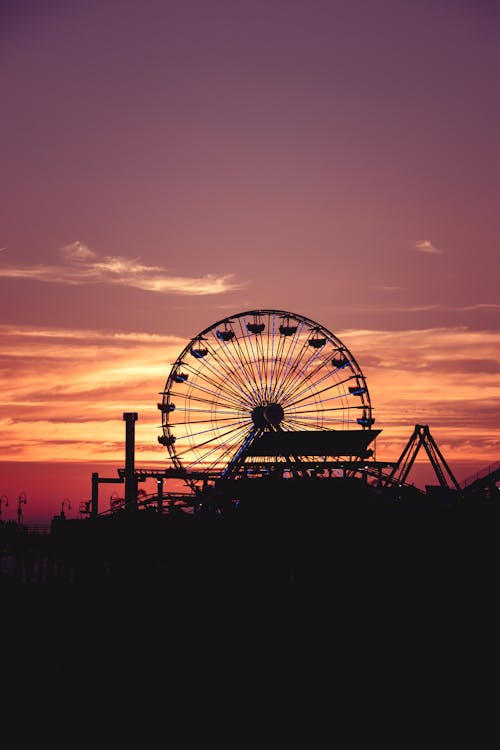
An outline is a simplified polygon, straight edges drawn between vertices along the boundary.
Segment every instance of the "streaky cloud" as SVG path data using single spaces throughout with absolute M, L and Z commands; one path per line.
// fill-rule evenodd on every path
M 474 304 L 462 306 L 448 307 L 442 308 L 443 309 L 453 311 L 464 311 L 485 310 L 492 309 L 490 310 L 500 309 L 500 304 L 496 303 L 478 303 Z
M 29 326 L 19 326 L 8 324 L 0 324 L 0 333 L 4 340 L 26 338 L 37 340 L 49 339 L 54 340 L 67 340 L 86 341 L 93 340 L 99 342 L 118 343 L 122 341 L 131 342 L 163 344 L 173 344 L 180 346 L 184 343 L 184 339 L 174 334 L 165 334 L 141 332 L 114 332 L 107 330 L 85 329 L 76 329 Z
M 6 266 L 0 267 L 0 277 L 25 279 L 43 282 L 71 285 L 101 284 L 118 285 L 164 294 L 171 294 L 195 296 L 210 295 L 218 295 L 243 289 L 248 283 L 234 280 L 234 274 L 215 275 L 210 273 L 199 277 L 171 275 L 165 267 L 144 265 L 139 258 L 130 258 L 118 256 L 99 256 L 85 244 L 77 241 L 64 246 L 61 250 L 62 265 Z
M 0 455 L 15 460 L 69 461 L 78 460 L 121 462 L 123 457 L 123 411 L 130 409 L 140 414 L 137 430 L 137 450 L 143 460 L 153 465 L 164 462 L 164 456 L 157 442 L 159 427 L 157 397 L 179 352 L 186 343 L 183 336 L 135 331 L 119 332 L 83 329 L 50 328 L 0 324 L 0 386 L 2 393 L 2 414 L 0 418 Z M 383 431 L 377 442 L 377 457 L 381 460 L 394 460 L 401 452 L 415 424 L 428 424 L 451 465 L 463 459 L 480 465 L 497 459 L 500 436 L 498 424 L 500 331 L 471 330 L 464 326 L 435 328 L 389 329 L 344 329 L 336 332 L 344 343 L 353 351 L 368 381 L 376 424 Z

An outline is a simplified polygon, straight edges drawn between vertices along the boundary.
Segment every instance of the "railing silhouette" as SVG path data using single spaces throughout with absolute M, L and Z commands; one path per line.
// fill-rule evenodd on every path
M 477 485 L 481 483 L 481 480 L 487 480 L 491 475 L 492 481 L 496 475 L 500 476 L 500 461 L 487 466 L 463 480 L 460 484 L 461 489 L 465 489 L 473 485 Z

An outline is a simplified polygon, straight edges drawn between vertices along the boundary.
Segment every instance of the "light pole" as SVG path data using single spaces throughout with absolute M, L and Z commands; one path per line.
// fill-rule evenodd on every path
M 158 508 L 158 513 L 161 514 L 163 513 L 163 480 L 161 477 L 157 478 L 157 488 Z
M 8 505 L 8 497 L 4 494 L 0 496 L 0 517 L 1 519 L 2 511 L 2 505 L 5 503 L 6 508 Z
M 61 518 L 65 518 L 65 516 L 64 509 L 66 503 L 68 510 L 72 509 L 71 508 L 70 500 L 67 498 L 66 498 L 62 501 L 61 508 L 61 512 L 60 516 Z
M 18 498 L 18 509 L 17 513 L 18 525 L 21 526 L 23 522 L 22 504 L 26 505 L 27 501 L 27 500 L 25 492 L 21 492 Z

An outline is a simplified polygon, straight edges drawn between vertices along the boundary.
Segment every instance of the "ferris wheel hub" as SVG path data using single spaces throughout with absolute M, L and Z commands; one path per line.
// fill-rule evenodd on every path
M 284 411 L 280 404 L 273 402 L 271 403 L 257 406 L 252 410 L 251 417 L 253 422 L 256 427 L 278 427 L 284 417 Z

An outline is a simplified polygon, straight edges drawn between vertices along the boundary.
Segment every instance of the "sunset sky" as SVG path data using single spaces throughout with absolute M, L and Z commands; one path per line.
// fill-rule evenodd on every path
M 310 318 L 336 334 L 354 354 L 366 377 L 378 430 L 377 459 L 397 460 L 416 424 L 427 424 L 458 481 L 500 459 L 500 296 L 498 290 L 498 249 L 500 234 L 500 6 L 487 0 L 286 0 L 99 0 L 27 2 L 6 1 L 0 11 L 1 168 L 0 235 L 0 493 L 10 500 L 1 519 L 15 518 L 19 493 L 26 493 L 25 519 L 32 523 L 53 517 L 67 497 L 77 518 L 79 502 L 90 497 L 93 470 L 112 477 L 124 463 L 124 411 L 138 411 L 136 465 L 166 468 L 166 450 L 156 442 L 162 420 L 156 406 L 174 360 L 193 336 L 225 316 L 259 308 L 288 310 Z M 437 481 L 423 453 L 414 478 L 418 486 Z M 104 508 L 109 505 L 110 485 L 101 490 Z

